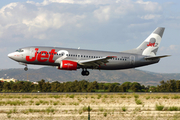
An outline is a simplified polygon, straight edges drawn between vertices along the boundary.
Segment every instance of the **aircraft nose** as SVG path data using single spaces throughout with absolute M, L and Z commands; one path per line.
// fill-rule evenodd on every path
M 9 58 L 13 58 L 14 54 L 13 56 L 13 53 L 12 53 L 8 54 L 8 56 Z

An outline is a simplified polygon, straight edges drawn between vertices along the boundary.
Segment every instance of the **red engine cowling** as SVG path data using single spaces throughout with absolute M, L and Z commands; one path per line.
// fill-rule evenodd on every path
M 58 69 L 63 70 L 77 70 L 77 62 L 66 60 L 62 60 L 60 64 L 60 66 L 58 66 Z

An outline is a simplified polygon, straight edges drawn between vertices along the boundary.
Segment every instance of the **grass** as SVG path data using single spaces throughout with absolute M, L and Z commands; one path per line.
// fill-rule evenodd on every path
M 127 115 L 131 117 L 130 119 L 153 119 L 160 119 L 163 117 L 169 119 L 179 118 L 180 115 L 175 115 L 175 112 L 168 112 L 169 111 L 180 111 L 179 95 L 167 94 L 169 95 L 159 94 L 152 94 L 154 93 L 148 94 L 123 94 L 119 93 L 110 95 L 104 94 L 105 95 L 93 93 L 90 95 L 79 95 L 77 94 L 73 96 L 72 94 L 66 95 L 23 95 L 0 95 L 0 108 L 1 108 L 0 112 L 6 114 L 6 119 L 18 119 L 22 118 L 20 116 L 30 116 L 32 113 L 34 117 L 38 115 L 42 117 L 44 113 L 45 114 L 52 117 L 52 119 L 73 119 L 68 117 L 61 118 L 64 116 L 72 114 L 73 116 L 77 116 L 81 117 L 85 119 L 87 118 L 88 106 L 89 104 L 94 109 L 90 108 L 92 114 L 91 119 L 117 119 L 115 118 L 122 119 L 126 119 Z M 155 117 L 153 112 L 151 117 L 146 116 L 144 112 L 149 113 L 154 109 L 159 113 Z M 168 115 L 160 113 L 160 111 L 167 111 L 167 114 Z M 20 118 L 15 118 L 15 116 L 19 116 Z M 6 105 L 9 110 L 5 109 Z M 61 117 L 53 117 L 61 115 Z M 163 105 L 158 103 L 162 103 L 163 101 Z M 153 104 L 154 108 L 151 108 Z M 74 118 L 75 120 L 79 118 Z M 2 117 L 0 113 L 0 117 Z

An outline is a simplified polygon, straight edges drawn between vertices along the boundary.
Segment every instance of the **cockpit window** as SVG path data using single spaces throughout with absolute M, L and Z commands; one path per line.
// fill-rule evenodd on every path
M 15 51 L 17 52 L 24 52 L 24 50 L 20 49 L 18 50 Z

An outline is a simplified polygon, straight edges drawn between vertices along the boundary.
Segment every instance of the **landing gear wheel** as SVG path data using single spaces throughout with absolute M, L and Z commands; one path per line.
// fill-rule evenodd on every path
M 85 75 L 88 76 L 89 75 L 89 71 L 85 71 Z
M 26 71 L 29 69 L 26 67 L 23 69 Z
M 84 70 L 80 73 L 84 76 L 88 76 L 89 75 L 89 71 L 86 70 L 85 72 Z
M 82 77 L 83 76 L 85 75 L 85 71 L 83 70 L 81 73 Z

